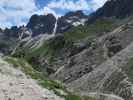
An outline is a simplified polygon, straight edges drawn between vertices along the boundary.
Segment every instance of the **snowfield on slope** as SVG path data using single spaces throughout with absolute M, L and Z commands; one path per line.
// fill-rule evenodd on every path
M 52 92 L 52 91 L 42 88 L 32 79 L 27 78 L 26 75 L 19 70 L 13 68 L 13 66 L 2 60 L 1 56 L 0 58 L 0 100 L 64 100 L 63 98 L 59 97 Z

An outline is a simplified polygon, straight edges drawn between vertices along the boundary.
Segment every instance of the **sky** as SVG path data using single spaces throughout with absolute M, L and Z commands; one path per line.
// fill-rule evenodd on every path
M 99 8 L 104 5 L 104 3 L 108 0 L 0 0 L 0 27 L 2 28 L 14 26 L 26 25 L 26 24 L 31 16 L 34 14 L 42 15 L 45 14 L 51 13 L 57 17 L 59 17 L 70 11 L 72 11 L 83 10 L 85 14 L 90 14 L 90 13 L 95 11 Z

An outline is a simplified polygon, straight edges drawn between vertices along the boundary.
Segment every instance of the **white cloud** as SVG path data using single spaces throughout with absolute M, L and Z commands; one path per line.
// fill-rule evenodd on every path
M 9 27 L 13 25 L 22 25 L 23 23 L 23 19 L 28 18 L 30 17 L 32 13 L 37 10 L 37 8 L 33 0 L 24 0 L 20 1 L 16 0 L 0 0 L 0 28 L 1 26 L 3 27 L 7 27 L 5 26 Z
M 55 16 L 59 16 L 61 15 L 57 15 L 51 8 L 45 7 L 41 9 L 38 9 L 35 3 L 35 0 L 0 0 L 0 27 L 4 28 L 6 27 L 10 27 L 14 25 L 21 25 L 25 24 L 24 25 L 27 23 L 23 21 L 26 20 L 27 18 L 27 20 L 34 14 L 41 14 L 39 15 L 46 13 L 51 13 L 55 15 Z
M 49 8 L 57 8 L 71 10 L 85 10 L 89 8 L 89 6 L 86 0 L 79 0 L 75 2 L 71 1 L 64 0 L 61 0 L 57 1 L 50 1 L 52 2 L 47 5 Z
M 92 8 L 94 11 L 98 9 L 99 8 L 104 5 L 107 0 L 92 0 L 90 3 L 93 5 Z
M 57 8 L 61 9 L 74 11 L 79 10 L 95 10 L 102 6 L 107 0 L 77 0 L 76 2 L 68 0 L 61 0 L 57 1 L 51 1 L 47 6 L 50 8 Z
M 73 11 L 78 10 L 88 10 L 92 9 L 95 10 L 104 4 L 106 0 L 78 0 L 75 2 L 74 2 L 70 0 L 58 0 L 60 1 L 54 0 L 53 2 L 53 0 L 43 8 L 42 9 L 38 9 L 35 3 L 35 0 L 0 0 L 0 27 L 5 28 L 5 27 L 9 27 L 15 25 L 20 25 L 25 24 L 27 23 L 23 20 L 29 19 L 31 15 L 36 14 L 34 13 L 39 14 L 44 14 L 51 13 L 55 15 L 56 16 L 61 16 L 61 14 L 56 14 L 54 10 L 52 9 L 57 8 L 67 10 Z
M 39 10 L 36 12 L 34 12 L 40 15 L 44 14 L 45 15 L 49 14 L 49 13 L 53 14 L 56 18 L 62 16 L 61 14 L 57 14 L 55 11 L 50 8 L 46 6 L 47 7 L 43 7 L 45 8 Z

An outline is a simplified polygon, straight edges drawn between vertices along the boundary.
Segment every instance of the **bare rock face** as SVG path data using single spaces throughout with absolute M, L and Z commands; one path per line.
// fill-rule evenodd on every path
M 124 70 L 122 69 L 127 66 L 128 61 L 133 58 L 133 43 L 127 47 L 127 48 L 123 50 L 119 53 L 117 54 L 112 58 L 108 60 L 96 68 L 96 69 L 80 78 L 75 81 L 72 82 L 67 86 L 73 88 L 74 90 L 86 93 L 88 92 L 88 95 L 91 92 L 97 91 L 100 92 L 112 94 L 113 93 L 121 97 L 125 100 L 132 100 L 133 98 L 133 84 L 128 80 L 128 76 L 126 75 Z
M 57 30 L 57 33 L 63 33 L 69 30 L 75 26 L 81 25 L 85 25 L 83 24 L 87 21 L 88 17 L 89 16 L 85 15 L 82 11 L 77 11 L 75 12 L 69 12 L 63 16 L 59 18 Z
M 122 50 L 122 44 L 120 43 L 120 39 L 118 37 L 112 36 L 108 36 L 110 37 L 106 38 L 106 40 L 104 44 L 106 46 L 107 52 L 107 56 L 112 57 L 113 56 L 118 52 Z
M 37 85 L 37 84 L 34 80 L 30 79 L 28 79 L 25 75 L 25 74 L 20 71 L 13 68 L 11 64 L 10 66 L 9 64 L 5 62 L 0 58 L 0 99 L 3 100 L 65 100 L 63 99 L 62 99 L 54 94 L 53 92 L 46 89 L 44 89 Z
M 86 48 L 82 51 L 70 57 L 70 58 L 67 64 L 63 66 L 56 72 L 54 77 L 66 83 L 67 87 L 75 92 L 82 93 L 87 95 L 91 94 L 95 94 L 97 97 L 97 93 L 101 93 L 98 95 L 102 95 L 103 96 L 101 97 L 106 99 L 97 99 L 100 100 L 108 100 L 107 98 L 111 98 L 110 100 L 133 100 L 133 84 L 129 79 L 129 77 L 125 69 L 128 69 L 128 64 L 129 60 L 133 58 L 133 33 L 132 35 L 133 30 L 132 25 L 133 27 L 132 21 L 131 21 L 127 24 L 122 25 L 111 32 L 108 33 L 96 39 L 96 44 L 94 49 L 92 45 L 88 48 Z M 117 95 L 118 99 L 114 98 L 112 97 L 116 97 Z
M 105 60 L 103 56 L 103 51 L 101 47 L 98 48 L 100 49 L 94 49 L 90 48 L 86 49 L 79 53 L 71 57 L 68 61 L 66 65 L 64 65 L 64 68 L 57 73 L 56 73 L 55 77 L 60 80 L 66 83 L 72 82 L 73 81 L 81 77 L 86 74 L 91 72 L 91 71 Z
M 127 17 L 131 15 L 133 15 L 133 1 L 131 0 L 107 0 L 107 1 L 104 5 L 103 7 L 99 8 L 96 12 L 92 13 L 88 21 L 88 23 L 93 22 L 97 19 L 99 18 L 106 17 L 110 17 L 123 18 Z
M 51 33 L 52 34 L 54 27 L 54 26 L 56 22 L 56 17 L 55 19 L 54 15 L 50 14 L 46 15 L 39 15 L 41 16 L 37 15 L 33 15 L 30 19 L 29 23 L 27 24 L 27 28 L 32 30 L 33 34 L 34 32 L 33 36 L 38 36 L 36 35 L 48 33 L 50 34 Z

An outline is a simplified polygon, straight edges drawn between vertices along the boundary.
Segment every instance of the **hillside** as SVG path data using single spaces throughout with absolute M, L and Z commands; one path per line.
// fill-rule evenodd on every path
M 0 30 L 0 51 L 3 55 L 0 61 L 1 68 L 0 72 L 0 76 L 3 77 L 0 81 L 4 83 L 0 83 L 1 89 L 5 89 L 0 96 L 6 95 L 5 90 L 7 91 L 10 100 L 15 94 L 15 99 L 19 100 L 17 95 L 22 95 L 22 100 L 26 99 L 33 100 L 73 100 L 133 100 L 133 8 L 133 0 L 108 0 L 104 5 L 95 12 L 89 15 L 84 14 L 82 11 L 69 12 L 62 16 L 58 18 L 51 14 L 43 15 L 33 15 L 26 26 L 17 27 L 13 27 L 10 29 Z M 15 93 L 10 91 L 15 91 L 14 89 L 18 90 Z M 24 89 L 29 86 L 31 88 Z M 4 59 L 5 61 L 1 60 Z M 8 87 L 4 86 L 7 85 Z
M 23 72 L 18 69 L 16 69 L 10 64 L 5 61 L 1 58 L 0 59 L 0 96 L 1 100 L 64 100 L 64 99 L 57 96 L 51 91 L 50 91 L 47 89 L 45 89 L 39 86 L 36 81 L 32 79 L 27 77 Z

